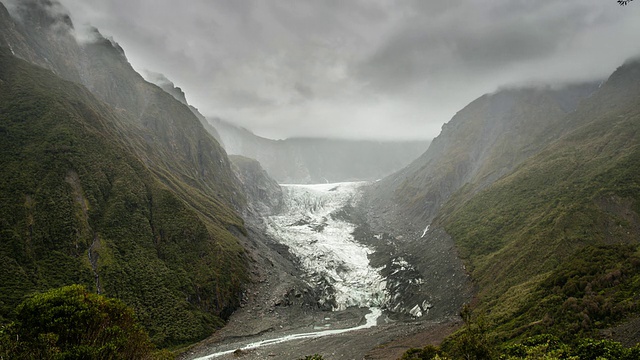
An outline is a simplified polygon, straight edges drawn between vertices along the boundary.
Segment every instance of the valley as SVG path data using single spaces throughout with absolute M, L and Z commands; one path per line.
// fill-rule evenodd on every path
M 552 4 L 496 4 L 461 14 L 479 20 L 514 11 L 522 16 L 506 25 L 499 16 L 476 29 L 472 20 L 446 29 L 467 32 L 459 38 L 422 27 L 441 23 L 418 20 L 440 10 L 390 2 L 336 2 L 320 10 L 320 2 L 225 2 L 193 0 L 194 13 L 157 1 L 157 13 L 121 0 L 105 0 L 91 5 L 75 0 L 0 0 L 0 359 L 302 359 L 316 353 L 324 359 L 511 360 L 578 359 L 636 360 L 640 358 L 640 60 L 635 39 L 615 30 L 638 22 L 638 4 L 604 5 L 591 0 L 558 7 Z M 553 71 L 537 57 L 591 45 L 591 40 L 608 44 L 596 61 L 591 48 L 582 48 L 571 62 L 561 55 Z M 545 29 L 537 40 L 571 34 L 563 40 L 575 46 L 526 46 L 532 28 Z M 609 21 L 617 25 L 599 29 L 613 38 L 581 37 L 583 24 L 596 27 Z M 209 35 L 191 31 L 188 42 L 178 34 L 194 24 Z M 158 67 L 189 91 L 184 91 L 164 74 L 141 68 L 141 64 Z M 148 37 L 121 45 L 111 31 L 128 40 L 142 33 Z M 569 17 L 576 28 L 554 32 Z M 442 3 L 445 13 L 462 11 L 455 5 Z M 90 17 L 108 30 L 82 23 Z M 135 22 L 124 15 L 142 10 Z M 273 140 L 243 127 L 250 124 Z M 156 23 L 153 16 L 177 15 Z M 501 46 L 485 46 L 476 36 Z M 77 20 L 66 5 L 82 14 Z
M 279 290 L 283 284 L 275 272 L 266 275 L 246 304 L 233 315 L 228 324 L 213 337 L 191 350 L 180 358 L 201 360 L 217 358 L 230 358 L 262 359 L 270 357 L 285 359 L 296 359 L 315 353 L 323 353 L 326 359 L 341 358 L 362 358 L 375 348 L 410 336 L 434 334 L 447 327 L 450 332 L 459 321 L 457 317 L 436 318 L 427 316 L 432 305 L 426 302 L 402 306 L 404 300 L 419 294 L 419 290 L 411 287 L 423 282 L 412 265 L 402 258 L 387 256 L 389 269 L 372 267 L 370 259 L 382 259 L 384 255 L 375 253 L 371 246 L 354 238 L 355 229 L 368 226 L 362 223 L 350 223 L 356 218 L 348 214 L 357 206 L 366 182 L 301 185 L 282 185 L 284 199 L 281 212 L 265 217 L 266 234 L 279 245 L 286 246 L 300 273 L 296 276 L 307 284 L 308 289 Z M 378 234 L 369 239 L 369 244 L 382 240 L 382 235 Z M 301 305 L 290 299 L 307 299 Z M 398 289 L 406 290 L 408 294 L 400 293 Z

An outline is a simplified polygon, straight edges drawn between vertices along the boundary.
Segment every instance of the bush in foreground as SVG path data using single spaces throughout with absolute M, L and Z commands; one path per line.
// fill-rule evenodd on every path
M 31 296 L 16 308 L 14 321 L 0 328 L 0 358 L 25 359 L 134 359 L 171 358 L 168 352 L 155 352 L 147 334 L 136 321 L 133 311 L 119 300 L 109 298 L 89 292 L 85 287 L 78 285 L 71 285 Z

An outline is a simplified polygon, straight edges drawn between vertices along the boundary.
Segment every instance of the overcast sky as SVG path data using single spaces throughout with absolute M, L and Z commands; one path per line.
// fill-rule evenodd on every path
M 325 0 L 59 0 L 69 8 L 75 24 L 90 23 L 121 44 L 135 69 L 162 73 L 185 91 L 188 101 L 207 116 L 217 116 L 270 138 L 302 136 L 382 139 L 426 139 L 436 137 L 443 123 L 476 97 L 504 86 L 586 80 L 605 77 L 630 57 L 640 55 L 640 2 L 621 7 L 613 0 L 461 0 L 457 1 Z

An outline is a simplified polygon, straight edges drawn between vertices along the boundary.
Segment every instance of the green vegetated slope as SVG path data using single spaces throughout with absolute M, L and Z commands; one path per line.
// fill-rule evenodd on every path
M 105 297 L 91 292 L 79 285 L 71 285 L 30 296 L 16 308 L 15 321 L 0 330 L 0 357 L 13 360 L 54 359 L 166 359 L 172 358 L 168 351 L 156 351 L 151 343 L 147 334 L 137 322 L 133 311 L 119 300 Z
M 594 335 L 594 329 L 603 328 L 638 314 L 640 310 L 640 253 L 638 247 L 640 236 L 640 108 L 640 62 L 630 62 L 619 68 L 602 87 L 556 127 L 556 131 L 569 133 L 524 162 L 513 172 L 474 196 L 474 184 L 468 184 L 453 196 L 440 213 L 436 223 L 445 227 L 455 240 L 457 247 L 478 287 L 478 313 L 485 313 L 494 327 L 494 334 L 500 339 L 549 332 L 564 336 Z
M 473 183 L 476 189 L 482 188 L 508 173 L 517 165 L 540 150 L 558 134 L 548 131 L 555 126 L 570 112 L 574 110 L 578 102 L 593 92 L 598 87 L 595 82 L 558 88 L 520 88 L 504 89 L 492 94 L 483 95 L 458 112 L 443 128 L 441 133 L 432 143 L 424 154 L 403 170 L 380 181 L 370 188 L 368 198 L 375 199 L 380 212 L 391 213 L 400 222 L 418 222 L 422 227 L 429 223 L 452 194 L 465 184 Z
M 242 223 L 233 210 L 218 206 L 206 209 L 213 201 L 183 182 L 184 177 L 173 177 L 169 162 L 164 169 L 156 163 L 152 171 L 134 155 L 135 137 L 122 137 L 122 133 L 133 133 L 109 106 L 99 101 L 82 86 L 59 79 L 50 72 L 13 57 L 8 49 L 0 48 L 0 204 L 0 295 L 0 314 L 5 318 L 11 316 L 10 310 L 27 294 L 74 283 L 83 284 L 96 291 L 119 298 L 135 309 L 140 320 L 156 344 L 166 346 L 195 341 L 209 335 L 239 303 L 241 288 L 246 278 L 244 252 L 227 227 L 242 229 Z M 157 176 L 164 170 L 164 179 Z M 178 192 L 169 188 L 174 184 Z
M 49 69 L 62 78 L 84 85 L 92 94 L 112 107 L 117 113 L 122 136 L 135 154 L 140 159 L 169 187 L 191 203 L 194 191 L 199 192 L 204 203 L 193 204 L 203 214 L 214 212 L 231 218 L 236 215 L 226 209 L 242 209 L 246 204 L 233 175 L 230 163 L 223 149 L 207 132 L 191 109 L 157 86 L 145 81 L 142 76 L 133 69 L 121 47 L 112 39 L 107 39 L 96 29 L 76 29 L 71 19 L 62 5 L 57 0 L 25 0 L 14 4 L 11 15 L 0 3 L 0 44 L 5 44 L 19 57 L 39 66 Z

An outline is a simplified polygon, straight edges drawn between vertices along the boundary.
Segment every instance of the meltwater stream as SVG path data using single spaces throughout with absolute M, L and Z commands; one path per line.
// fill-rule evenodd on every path
M 331 330 L 293 334 L 271 339 L 263 340 L 247 344 L 237 349 L 218 352 L 194 359 L 195 360 L 207 360 L 226 355 L 231 354 L 238 350 L 246 351 L 270 345 L 278 344 L 294 340 L 310 339 L 333 335 L 343 334 L 344 333 L 363 329 L 370 328 L 376 325 L 377 319 L 381 316 L 382 312 L 379 308 L 372 308 L 370 313 L 365 316 L 366 320 L 364 324 L 351 328 Z
M 285 197 L 286 207 L 284 213 L 267 218 L 267 232 L 275 239 L 288 246 L 290 250 L 299 260 L 312 286 L 324 289 L 322 301 L 326 304 L 331 304 L 332 310 L 342 310 L 352 306 L 369 308 L 370 313 L 365 316 L 366 323 L 350 328 L 299 333 L 254 342 L 239 346 L 239 350 L 248 350 L 295 340 L 308 339 L 340 334 L 375 326 L 382 312 L 379 308 L 387 303 L 386 282 L 377 269 L 370 267 L 368 256 L 372 251 L 365 246 L 356 242 L 352 235 L 355 226 L 348 222 L 342 209 L 353 200 L 363 182 L 311 185 L 282 185 Z M 194 360 L 206 360 L 233 353 L 238 349 L 233 349 L 214 353 Z
M 371 267 L 367 256 L 373 251 L 354 240 L 352 233 L 355 226 L 347 221 L 343 208 L 351 202 L 364 182 L 350 182 L 346 183 L 307 185 L 283 185 L 286 208 L 284 213 L 268 218 L 268 234 L 287 246 L 299 260 L 312 286 L 324 290 L 321 301 L 330 306 L 334 310 L 342 310 L 352 306 L 363 307 L 380 307 L 388 301 L 386 290 L 386 282 L 377 269 Z

